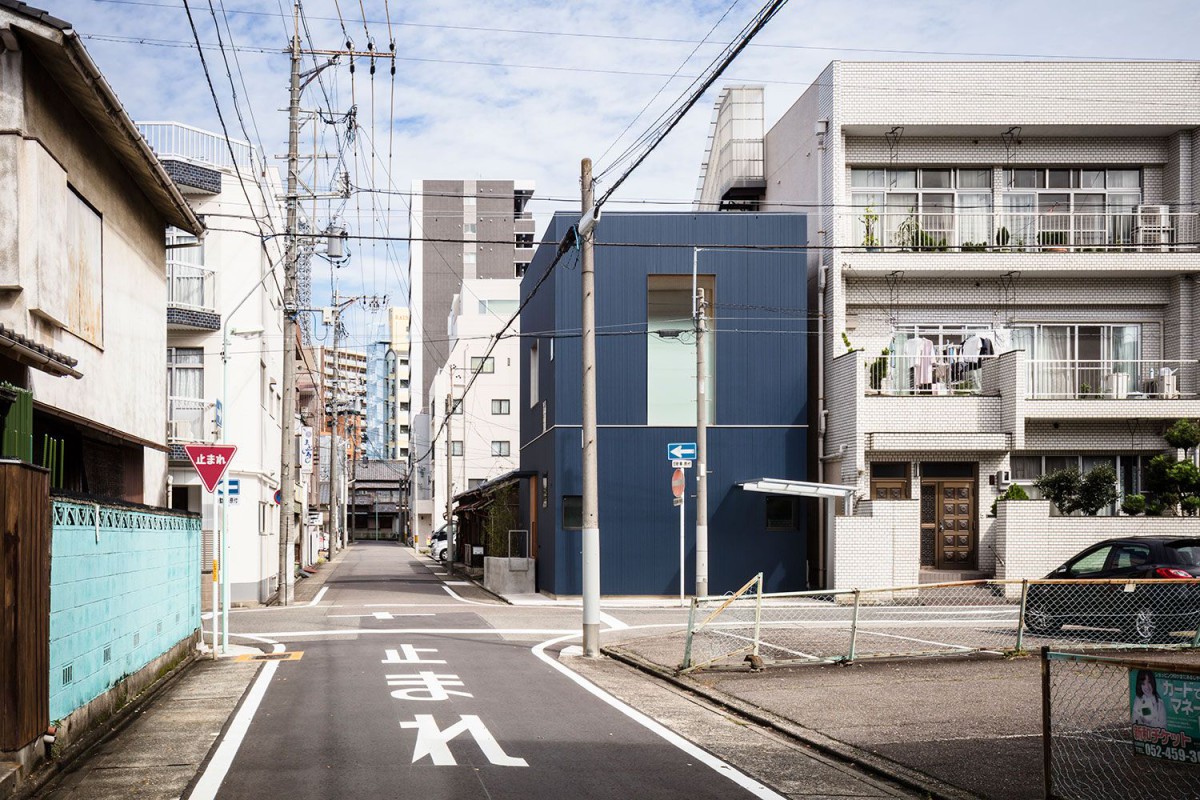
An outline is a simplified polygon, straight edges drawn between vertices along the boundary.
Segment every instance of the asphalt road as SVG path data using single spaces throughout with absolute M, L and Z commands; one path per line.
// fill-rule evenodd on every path
M 315 605 L 231 614 L 233 640 L 302 655 L 266 665 L 192 791 L 192 797 L 246 798 L 283 793 L 292 798 L 374 797 L 471 798 L 687 798 L 778 797 L 774 792 L 678 737 L 664 736 L 616 700 L 595 691 L 559 664 L 553 652 L 578 630 L 579 609 L 556 607 L 517 608 L 500 604 L 472 586 L 456 585 L 430 561 L 392 544 L 360 544 L 352 548 L 325 584 L 328 588 Z

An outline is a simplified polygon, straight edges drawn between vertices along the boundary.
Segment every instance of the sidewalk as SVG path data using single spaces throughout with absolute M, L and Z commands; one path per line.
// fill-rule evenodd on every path
M 38 792 L 37 797 L 64 800 L 174 800 L 184 795 L 208 758 L 213 747 L 263 663 L 201 657 L 158 696 L 120 723 L 109 737 L 79 757 Z M 319 565 L 317 574 L 296 585 L 295 603 L 310 603 L 346 553 L 341 551 L 332 562 Z M 231 656 L 261 652 L 258 648 L 231 645 Z

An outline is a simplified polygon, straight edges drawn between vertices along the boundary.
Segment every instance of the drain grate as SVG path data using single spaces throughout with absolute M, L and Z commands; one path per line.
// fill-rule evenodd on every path
M 233 661 L 244 662 L 281 661 L 297 661 L 301 659 L 304 651 L 290 651 L 286 652 L 263 654 L 250 654 L 237 656 Z

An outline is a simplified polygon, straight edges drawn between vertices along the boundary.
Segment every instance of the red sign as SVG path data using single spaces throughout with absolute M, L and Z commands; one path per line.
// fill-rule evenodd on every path
M 684 471 L 681 469 L 675 469 L 672 478 L 671 486 L 674 497 L 682 497 L 685 487 L 685 482 Z
M 189 444 L 184 447 L 187 454 L 208 492 L 213 492 L 227 469 L 237 449 L 236 445 L 211 445 Z

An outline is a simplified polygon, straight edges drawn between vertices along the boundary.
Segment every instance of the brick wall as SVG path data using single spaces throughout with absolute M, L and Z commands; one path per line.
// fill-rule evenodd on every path
M 996 578 L 1022 579 L 1043 577 L 1078 552 L 1091 545 L 1114 537 L 1168 535 L 1184 537 L 1200 535 L 1200 518 L 1100 517 L 1051 517 L 1049 501 L 1010 501 L 999 504 L 996 522 L 996 547 L 999 559 L 996 569 Z
M 912 500 L 871 503 L 861 503 L 855 516 L 836 517 L 833 542 L 834 556 L 833 589 L 873 588 L 917 584 L 920 567 L 919 538 L 919 501 Z

